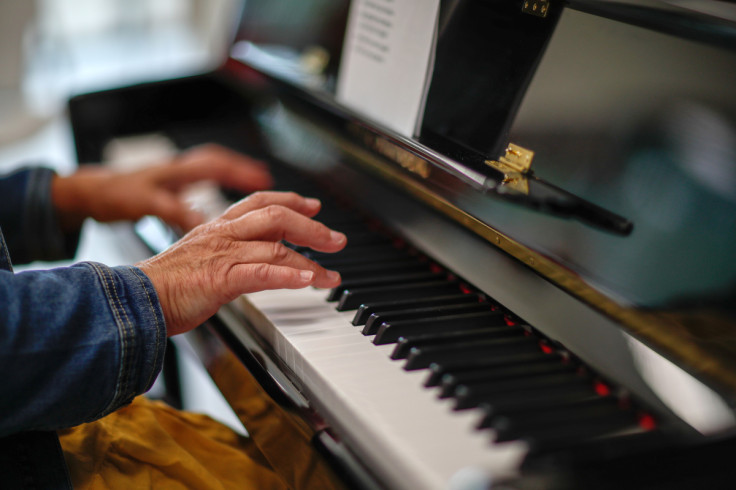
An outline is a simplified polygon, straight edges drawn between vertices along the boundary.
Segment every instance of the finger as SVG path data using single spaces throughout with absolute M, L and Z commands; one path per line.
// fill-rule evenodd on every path
M 234 267 L 229 271 L 228 282 L 235 290 L 236 294 L 246 294 L 263 290 L 276 289 L 298 289 L 313 285 L 315 278 L 315 273 L 310 270 L 300 270 L 289 267 L 263 263 L 257 264 L 241 264 Z
M 311 217 L 315 216 L 321 208 L 321 204 L 319 200 L 312 198 L 307 198 L 293 192 L 262 191 L 253 194 L 230 206 L 221 217 L 228 219 L 235 219 L 248 213 L 268 206 L 275 205 L 283 206 L 306 216 Z
M 164 165 L 157 168 L 157 180 L 168 184 L 176 188 L 180 188 L 187 184 L 202 180 L 212 180 L 224 186 L 244 191 L 250 191 L 268 188 L 274 184 L 267 166 L 262 162 L 245 155 L 232 151 L 218 145 L 205 145 L 187 151 L 174 160 L 173 165 Z
M 341 281 L 339 273 L 335 271 L 327 270 L 318 264 L 279 242 L 238 242 L 234 251 L 236 257 L 245 257 L 244 262 L 253 263 L 268 263 L 300 270 L 309 270 L 315 273 L 315 277 L 313 285 L 320 288 L 332 288 L 338 286 Z
M 237 219 L 230 222 L 230 229 L 233 237 L 239 240 L 247 241 L 252 240 L 278 241 L 285 240 L 296 245 L 309 247 L 315 250 L 326 252 L 337 252 L 346 246 L 347 240 L 344 234 L 333 230 L 321 223 L 285 207 L 277 205 L 272 205 L 251 212 Z

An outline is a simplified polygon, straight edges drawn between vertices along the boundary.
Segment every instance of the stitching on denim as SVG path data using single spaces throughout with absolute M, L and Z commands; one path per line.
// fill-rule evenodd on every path
M 0 250 L 1 248 L 4 254 L 5 258 L 5 259 L 10 271 L 12 272 L 13 268 L 12 267 L 12 263 L 11 259 L 9 255 L 8 249 L 1 232 L 0 233 Z
M 120 327 L 123 326 L 123 331 L 125 327 L 119 315 L 119 312 L 112 301 L 112 296 L 110 292 L 106 277 L 102 269 L 97 264 L 91 263 L 90 265 L 97 273 L 102 283 L 106 296 L 111 307 L 112 312 L 115 318 L 116 325 L 118 326 L 118 331 L 120 334 Z M 119 384 L 118 386 L 111 403 L 115 403 L 120 396 L 121 389 Z M 121 365 L 118 375 L 118 379 L 122 378 L 123 365 Z M 123 333 L 123 350 L 125 350 L 124 339 L 125 335 Z
M 98 264 L 92 263 L 88 263 L 97 273 L 101 281 L 110 306 L 118 327 L 118 332 L 122 338 L 121 346 L 123 351 L 121 357 L 122 362 L 118 374 L 118 378 L 119 382 L 116 388 L 115 392 L 111 401 L 110 406 L 114 406 L 118 404 L 119 400 L 126 391 L 127 387 L 127 380 L 128 376 L 126 370 L 127 352 L 128 348 L 127 341 L 127 328 L 120 315 L 119 307 L 115 303 L 112 292 L 110 290 L 110 285 L 108 282 L 110 279 L 103 269 Z M 105 413 L 109 407 L 107 407 L 101 411 Z
M 150 292 L 148 290 L 139 270 L 131 266 L 131 270 L 140 283 L 146 295 L 147 300 L 155 322 L 157 332 L 160 331 L 160 326 L 157 313 L 152 301 Z M 158 364 L 158 360 L 161 349 L 159 338 L 159 335 L 156 335 L 156 355 L 154 359 L 154 365 Z M 146 385 L 149 387 L 155 375 L 153 370 L 149 375 Z
M 134 368 L 135 349 L 130 348 L 130 343 L 134 334 L 134 327 L 130 321 L 121 300 L 115 285 L 113 274 L 110 270 L 105 268 L 103 271 L 109 277 L 114 297 L 123 316 L 123 326 L 125 334 L 123 341 L 123 366 L 129 367 L 123 371 L 122 393 L 125 394 L 130 390 L 130 384 L 131 378 L 129 369 Z

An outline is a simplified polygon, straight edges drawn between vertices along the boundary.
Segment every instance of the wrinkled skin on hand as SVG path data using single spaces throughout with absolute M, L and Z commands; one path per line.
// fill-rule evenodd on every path
M 168 336 L 182 333 L 196 327 L 215 313 L 220 306 L 233 300 L 240 295 L 263 290 L 284 288 L 295 289 L 310 286 L 329 288 L 337 286 L 341 281 L 338 272 L 329 271 L 282 244 L 282 240 L 324 252 L 337 252 L 346 246 L 346 236 L 312 219 L 319 211 L 321 205 L 318 200 L 306 198 L 293 193 L 258 192 L 231 206 L 221 217 L 195 228 L 167 250 L 136 265 L 150 278 L 158 294 L 166 320 Z

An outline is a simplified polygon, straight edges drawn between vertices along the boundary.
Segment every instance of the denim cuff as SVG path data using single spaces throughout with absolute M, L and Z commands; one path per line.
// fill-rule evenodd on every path
M 30 171 L 28 178 L 28 189 L 26 193 L 25 214 L 23 222 L 26 229 L 22 236 L 37 238 L 27 242 L 28 257 L 32 260 L 60 260 L 72 258 L 79 242 L 79 233 L 63 234 L 51 198 L 51 182 L 56 174 L 53 170 L 46 168 L 37 168 Z
M 52 180 L 56 174 L 53 170 L 46 168 L 40 168 L 30 171 L 25 209 L 26 215 L 24 221 L 36 229 L 39 239 L 33 244 L 36 248 L 31 256 L 34 260 L 46 260 L 50 261 L 68 259 L 73 257 L 79 241 L 80 232 L 66 233 L 62 232 L 56 211 L 53 205 L 51 187 Z M 23 234 L 27 236 L 34 236 L 31 234 Z
M 21 169 L 9 175 L 0 177 L 0 194 L 4 199 L 3 204 L 0 208 L 0 224 L 5 230 L 7 243 L 14 263 L 26 263 L 36 260 L 54 261 L 73 258 L 79 239 L 79 232 L 71 233 L 62 232 L 52 200 L 51 184 L 56 172 L 48 168 L 36 167 Z
M 134 397 L 150 389 L 162 367 L 166 344 L 166 326 L 162 310 L 155 290 L 149 278 L 138 268 L 131 266 L 109 267 L 95 262 L 84 262 L 83 264 L 93 269 L 99 279 L 117 328 L 120 344 L 120 368 L 113 399 L 108 406 L 94 418 L 103 416 L 131 402 Z

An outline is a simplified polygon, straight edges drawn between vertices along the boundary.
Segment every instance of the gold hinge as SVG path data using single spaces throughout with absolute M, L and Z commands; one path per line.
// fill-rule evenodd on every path
M 546 17 L 549 10 L 549 0 L 523 0 L 522 12 L 533 15 L 541 17 Z
M 509 143 L 504 156 L 500 157 L 498 161 L 488 159 L 485 163 L 504 174 L 504 179 L 502 184 L 523 193 L 528 194 L 528 180 L 527 176 L 531 173 L 531 168 L 534 152 L 512 143 Z
M 524 174 L 530 173 L 531 165 L 533 159 L 534 153 L 533 151 L 526 149 L 513 143 L 509 143 L 504 156 L 500 157 L 500 162 L 511 168 L 514 171 Z

